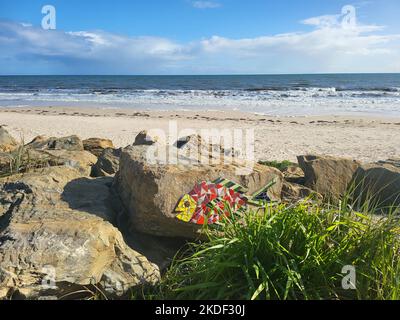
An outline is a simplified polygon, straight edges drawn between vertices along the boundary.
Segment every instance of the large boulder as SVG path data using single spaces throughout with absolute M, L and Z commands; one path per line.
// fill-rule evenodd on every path
M 361 165 L 354 175 L 353 185 L 354 189 L 354 200 L 361 205 L 367 202 L 374 208 L 389 211 L 400 207 L 400 160 L 393 160 L 383 161 L 377 163 Z
M 220 177 L 232 180 L 248 188 L 248 193 L 253 193 L 275 179 L 276 183 L 269 191 L 270 198 L 279 199 L 282 187 L 283 175 L 278 169 L 255 164 L 249 175 L 241 174 L 237 164 L 193 164 L 189 165 L 177 164 L 166 164 L 150 162 L 147 156 L 150 146 L 131 146 L 122 150 L 120 161 L 120 168 L 114 180 L 114 188 L 121 198 L 130 218 L 133 227 L 141 232 L 160 236 L 194 238 L 197 236 L 199 230 L 198 226 L 178 220 L 174 211 L 175 207 L 182 196 L 190 191 L 196 183 L 203 181 L 212 181 Z
M 343 158 L 339 158 L 331 156 L 306 155 L 304 156 L 298 156 L 298 162 L 305 175 L 305 186 L 306 186 L 316 191 L 324 196 L 325 200 L 336 201 L 340 199 L 347 191 L 350 183 L 355 172 L 360 165 L 360 163 L 354 160 Z
M 58 150 L 79 151 L 83 151 L 84 149 L 83 143 L 81 139 L 75 135 L 71 135 L 73 136 L 63 137 L 59 138 L 53 137 L 48 138 L 44 136 L 39 136 L 35 138 L 29 143 L 26 145 L 27 147 L 39 150 Z
M 113 142 L 112 141 L 108 139 L 94 138 L 88 138 L 90 139 L 83 140 L 83 144 L 84 150 L 88 151 L 95 155 L 95 156 L 99 157 L 104 150 L 110 148 L 114 148 Z
M 10 152 L 17 148 L 18 144 L 16 141 L 8 132 L 3 126 L 0 126 L 0 152 Z
M 98 158 L 97 161 L 92 168 L 91 176 L 95 177 L 112 176 L 118 171 L 119 167 L 119 161 L 121 153 L 121 149 L 113 149 L 109 148 L 104 150 Z
M 38 170 L 27 174 L 0 179 L 0 298 L 10 297 L 38 298 L 44 295 L 60 297 L 73 291 L 78 291 L 87 285 L 94 285 L 102 291 L 113 296 L 122 294 L 132 287 L 144 284 L 152 284 L 159 280 L 159 269 L 142 255 L 127 246 L 121 234 L 109 221 L 113 220 L 114 215 L 112 210 L 109 190 L 110 178 L 92 179 L 83 176 L 78 170 L 67 167 L 52 167 Z

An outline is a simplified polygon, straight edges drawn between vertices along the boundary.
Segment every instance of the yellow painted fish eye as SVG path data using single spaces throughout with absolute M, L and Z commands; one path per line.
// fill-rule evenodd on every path
M 182 197 L 174 211 L 179 213 L 176 217 L 180 220 L 181 220 L 185 222 L 189 222 L 193 215 L 195 211 L 196 207 L 196 201 L 189 195 L 187 194 Z

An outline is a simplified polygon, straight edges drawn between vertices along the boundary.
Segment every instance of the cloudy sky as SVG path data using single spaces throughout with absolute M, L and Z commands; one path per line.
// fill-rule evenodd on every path
M 104 1 L 50 0 L 45 2 L 36 0 L 0 0 L 0 74 L 229 74 L 323 73 L 356 72 L 400 72 L 400 0 L 377 0 L 353 2 L 337 0 L 226 0 L 194 1 L 188 0 Z M 45 30 L 42 26 L 42 9 L 43 5 L 53 5 L 56 11 L 56 30 Z

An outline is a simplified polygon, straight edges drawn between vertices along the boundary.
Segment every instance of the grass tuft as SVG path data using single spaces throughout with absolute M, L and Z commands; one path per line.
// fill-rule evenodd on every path
M 263 213 L 248 212 L 242 221 L 226 220 L 223 224 L 223 233 L 207 230 L 209 241 L 202 243 L 193 243 L 175 260 L 157 289 L 145 294 L 146 299 L 276 299 L 282 300 L 291 299 L 307 300 L 312 299 L 400 299 L 400 230 L 397 217 L 391 217 L 377 219 L 367 213 L 353 211 L 349 206 L 324 208 L 319 205 L 305 202 L 290 207 L 282 205 L 267 208 Z M 347 265 L 354 266 L 356 271 L 356 290 L 346 290 L 342 288 L 342 268 Z
M 258 163 L 263 165 L 276 168 L 281 171 L 283 171 L 289 167 L 293 166 L 297 166 L 298 165 L 294 163 L 287 160 L 285 160 L 280 162 L 276 161 L 259 161 Z

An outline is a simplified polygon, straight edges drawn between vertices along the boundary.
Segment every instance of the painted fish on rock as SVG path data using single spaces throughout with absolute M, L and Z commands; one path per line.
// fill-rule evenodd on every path
M 193 189 L 188 193 L 181 197 L 175 209 L 177 219 L 182 221 L 201 225 L 208 224 L 213 224 L 219 222 L 223 216 L 227 217 L 246 208 L 247 205 L 262 206 L 271 201 L 267 195 L 267 190 L 276 183 L 272 181 L 260 190 L 250 196 L 246 195 L 247 189 L 244 187 L 232 181 L 223 178 L 219 178 L 212 182 L 203 181 L 195 185 Z

